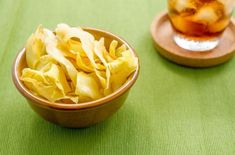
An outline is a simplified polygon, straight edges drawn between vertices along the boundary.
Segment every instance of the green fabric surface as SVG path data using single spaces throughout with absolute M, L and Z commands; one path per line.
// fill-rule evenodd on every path
M 0 0 L 0 117 L 0 155 L 12 155 L 17 154 L 21 155 L 64 154 L 81 154 L 114 155 L 129 154 L 150 155 L 154 154 L 165 155 L 197 155 L 201 154 L 216 155 L 235 155 L 235 59 L 217 67 L 205 69 L 193 69 L 175 65 L 159 56 L 153 46 L 149 30 L 151 22 L 155 15 L 166 9 L 166 1 L 154 0 L 40 0 L 36 1 L 30 0 Z M 141 70 L 139 78 L 123 107 L 109 119 L 92 127 L 83 129 L 68 129 L 46 122 L 30 109 L 26 101 L 15 88 L 11 79 L 11 66 L 18 50 L 22 48 L 26 40 L 39 24 L 52 29 L 60 22 L 67 23 L 74 26 L 86 26 L 99 28 L 110 31 L 123 37 L 137 50 L 141 63 Z

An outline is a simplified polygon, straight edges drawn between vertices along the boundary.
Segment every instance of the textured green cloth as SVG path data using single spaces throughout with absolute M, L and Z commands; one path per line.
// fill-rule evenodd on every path
M 203 154 L 220 155 L 235 154 L 235 59 L 221 66 L 208 69 L 194 69 L 182 67 L 169 62 L 157 54 L 153 46 L 149 30 L 151 22 L 155 15 L 166 9 L 166 1 L 154 0 L 33 0 L 0 0 L 0 125 L 0 155 L 8 155 L 20 154 L 24 155 L 71 154 L 83 154 L 112 155 L 131 154 L 150 155 L 154 154 L 165 155 L 180 155 Z M 74 26 L 87 26 L 100 28 L 110 31 L 123 37 L 136 49 L 141 61 L 141 72 L 138 80 L 124 106 L 112 117 L 104 122 L 86 129 L 67 129 L 47 122 L 40 118 L 31 110 L 26 101 L 18 92 L 13 85 L 11 78 L 11 66 L 16 54 L 23 46 L 26 40 L 40 23 L 49 28 L 53 28 L 62 21 Z

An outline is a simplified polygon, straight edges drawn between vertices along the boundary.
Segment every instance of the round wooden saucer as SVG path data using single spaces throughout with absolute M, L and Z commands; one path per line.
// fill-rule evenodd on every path
M 155 18 L 151 26 L 151 32 L 155 45 L 156 48 L 159 53 L 166 58 L 178 64 L 187 66 L 192 67 L 211 67 L 225 62 L 232 58 L 235 50 L 235 21 L 233 18 L 230 23 L 230 24 L 226 30 L 225 31 L 222 37 L 219 45 L 214 49 L 210 51 L 204 52 L 194 52 L 186 50 L 181 48 L 177 45 L 176 44 L 173 39 L 174 31 L 170 23 L 167 12 L 164 12 Z

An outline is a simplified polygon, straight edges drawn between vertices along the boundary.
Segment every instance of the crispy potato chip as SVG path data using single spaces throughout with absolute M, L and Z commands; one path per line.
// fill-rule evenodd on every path
M 54 85 L 47 80 L 46 79 L 42 72 L 37 71 L 27 68 L 23 70 L 23 73 L 21 78 L 24 82 L 24 83 L 29 89 L 33 91 L 37 94 L 49 100 L 50 101 L 56 101 L 56 99 L 61 98 L 65 95 Z
M 110 45 L 109 50 L 110 56 L 115 59 L 116 59 L 116 49 L 118 45 L 118 42 L 115 40 L 113 40 Z
M 63 72 L 63 71 L 58 65 L 52 64 L 50 68 L 47 72 L 44 73 L 44 76 L 50 80 L 47 81 L 53 81 L 53 83 L 55 83 L 58 88 L 64 93 L 62 94 L 66 94 L 71 91 L 70 87 L 67 81 L 64 73 Z
M 22 73 L 21 80 L 25 81 L 23 80 L 32 81 L 37 81 L 41 83 L 44 83 L 45 85 L 49 85 L 49 83 L 44 76 L 42 72 L 28 68 L 26 68 L 22 70 Z
M 119 57 L 121 56 L 121 53 L 127 50 L 127 48 L 125 44 L 123 44 L 123 45 L 119 47 L 116 51 L 116 56 Z
M 94 69 L 93 69 L 95 72 L 97 76 L 100 80 L 101 84 L 103 87 L 104 89 L 106 86 L 107 80 L 102 76 L 100 71 L 98 71 L 103 69 L 99 67 L 101 66 L 97 64 L 96 64 L 95 60 L 94 49 L 94 44 L 95 40 L 93 36 L 87 32 L 84 31 L 80 28 L 70 28 L 70 29 L 66 35 L 64 37 L 67 41 L 72 38 L 76 38 L 80 40 L 81 40 L 82 46 L 83 49 L 91 64 Z M 64 26 L 64 27 L 68 28 L 65 26 Z
M 62 41 L 59 39 L 58 40 L 57 47 L 61 52 L 64 56 L 65 57 L 69 58 L 76 59 L 76 54 L 73 50 L 69 50 L 69 47 L 66 45 L 68 44 L 66 44 Z
M 74 53 L 76 54 L 76 58 L 78 67 L 86 72 L 90 72 L 94 71 L 93 67 L 97 65 L 96 64 L 94 60 L 94 56 L 92 50 L 93 46 L 92 44 L 94 40 L 94 37 L 88 33 L 84 31 L 80 28 L 70 28 L 68 25 L 64 24 L 59 24 L 56 29 L 56 33 L 58 36 L 60 38 L 66 43 L 68 48 Z M 89 61 L 89 65 L 86 64 L 86 57 L 87 57 Z M 78 42 L 80 41 L 76 41 L 79 40 L 82 40 L 82 42 Z M 77 40 L 74 40 L 72 39 L 76 38 Z
M 100 81 L 102 88 L 106 88 L 107 82 L 106 78 L 105 77 L 105 73 L 106 72 L 102 71 L 95 70 L 95 73 L 96 75 Z
M 84 73 L 85 72 L 79 72 L 77 75 L 77 83 L 75 93 L 76 94 L 80 97 L 80 101 L 87 100 L 87 98 L 89 98 L 93 100 L 97 99 L 102 97 L 101 92 L 100 94 L 99 86 L 95 80 L 92 75 Z
M 72 38 L 76 38 L 80 40 L 81 40 L 82 48 L 86 54 L 86 55 L 89 59 L 94 68 L 98 68 L 95 62 L 94 58 L 94 54 L 93 50 L 94 46 L 94 42 L 95 40 L 93 36 L 87 32 L 84 31 L 80 28 L 70 28 L 70 30 L 66 36 L 65 35 L 65 40 L 67 40 L 67 41 Z
M 82 58 L 80 54 L 81 53 L 77 53 L 76 62 L 79 68 L 84 71 L 87 72 L 93 72 L 93 69 L 91 65 L 87 65 L 85 61 L 84 63 L 85 59 Z
M 57 61 L 54 59 L 49 55 L 44 55 L 40 57 L 38 62 L 35 68 L 36 70 L 40 70 L 44 67 L 49 64 L 53 64 L 51 63 L 57 64 Z
M 106 49 L 106 47 L 103 52 L 103 56 L 107 62 L 110 62 L 114 60 L 109 54 L 109 53 Z
M 134 56 L 133 55 L 129 50 L 122 52 L 122 56 L 112 62 L 111 62 L 108 64 L 111 72 L 112 74 L 111 79 L 112 87 L 114 91 L 123 85 L 124 83 L 130 75 L 132 73 L 135 71 L 138 64 L 138 59 Z
M 26 50 L 26 59 L 27 63 L 30 68 L 35 68 L 39 60 L 42 55 L 46 54 L 46 52 L 44 42 L 44 36 L 43 27 L 40 25 L 37 29 L 35 33 L 31 35 L 27 41 L 25 46 Z
M 81 42 L 71 39 L 70 40 L 69 39 L 67 43 L 69 50 L 72 52 L 70 53 L 76 54 L 77 53 L 81 53 L 79 54 L 83 57 L 86 56 L 86 55 L 82 47 L 82 46 Z
M 48 72 L 44 73 L 39 71 L 33 70 L 29 68 L 25 68 L 22 73 L 21 79 L 27 87 L 28 88 L 38 95 L 43 97 L 49 100 L 50 101 L 55 102 L 62 99 L 71 99 L 72 102 L 77 103 L 78 101 L 78 97 L 66 96 L 65 93 L 70 91 L 69 85 L 68 85 L 66 80 L 64 78 L 63 72 L 62 74 L 60 70 L 59 71 L 56 65 L 54 65 Z
M 52 102 L 62 102 L 67 104 L 72 103 L 84 102 L 98 99 L 102 97 L 110 94 L 122 86 L 127 81 L 131 74 L 135 71 L 138 64 L 138 58 L 124 45 L 119 46 L 117 41 L 113 40 L 110 44 L 107 51 L 104 41 L 105 37 L 95 41 L 94 36 L 80 28 L 70 27 L 65 24 L 59 24 L 55 30 L 55 33 L 49 30 L 39 26 L 35 33 L 31 35 L 26 44 L 26 60 L 29 68 L 23 68 L 21 79 L 29 90 L 36 95 L 43 97 Z
M 61 52 L 57 47 L 57 42 L 56 38 L 52 32 L 48 30 L 45 29 L 44 31 L 46 35 L 45 42 L 46 49 L 48 54 L 52 56 L 53 58 L 59 62 L 64 65 L 68 73 L 68 74 L 72 81 L 75 86 L 76 84 L 76 79 L 77 71 L 76 69 L 70 61 L 65 58 Z
M 68 34 L 70 27 L 66 24 L 65 24 L 61 23 L 63 24 L 58 24 L 56 29 L 55 30 L 56 36 L 62 40 L 64 40 L 65 36 Z
M 104 38 L 102 38 L 98 41 L 95 41 L 94 46 L 94 51 L 95 53 L 101 61 L 105 67 L 106 69 L 106 80 L 104 80 L 102 79 L 103 82 L 102 83 L 103 88 L 108 89 L 109 89 L 110 85 L 110 72 L 107 61 L 104 58 L 103 54 L 106 49 L 105 50 L 104 42 Z

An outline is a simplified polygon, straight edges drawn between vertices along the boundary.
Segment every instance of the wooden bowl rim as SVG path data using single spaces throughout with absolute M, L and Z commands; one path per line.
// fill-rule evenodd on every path
M 138 59 L 138 65 L 136 70 L 133 74 L 132 78 L 123 85 L 117 90 L 111 94 L 97 100 L 75 104 L 56 103 L 52 102 L 49 101 L 38 96 L 32 94 L 24 85 L 20 80 L 18 75 L 18 71 L 19 63 L 23 56 L 25 52 L 25 48 L 19 51 L 14 61 L 12 71 L 12 78 L 15 85 L 19 92 L 27 99 L 31 100 L 34 104 L 38 104 L 40 106 L 47 106 L 45 107 L 61 110 L 77 110 L 90 108 L 100 106 L 105 104 L 116 99 L 125 93 L 133 86 L 137 79 L 139 74 L 140 66 L 139 58 L 136 53 L 136 52 L 132 46 L 126 41 L 120 37 L 112 33 L 108 32 L 107 31 L 89 27 L 84 27 L 82 28 L 86 31 L 95 31 L 99 33 L 103 33 L 121 42 L 127 46 L 130 51 L 134 53 L 134 54 Z

